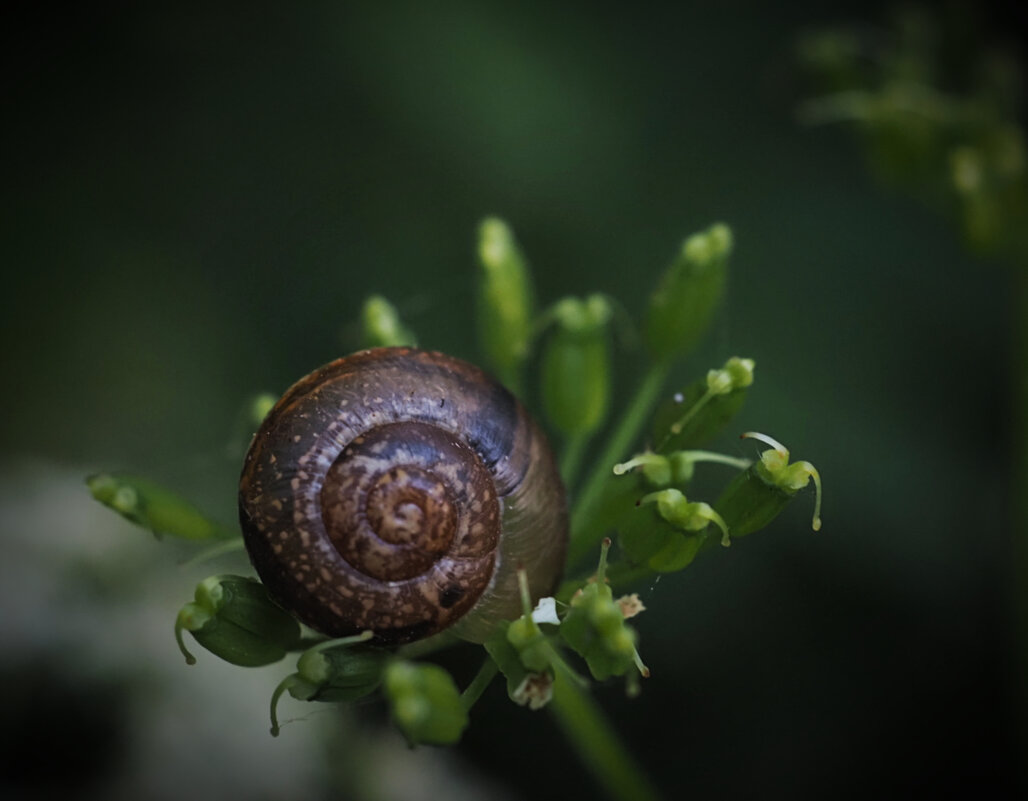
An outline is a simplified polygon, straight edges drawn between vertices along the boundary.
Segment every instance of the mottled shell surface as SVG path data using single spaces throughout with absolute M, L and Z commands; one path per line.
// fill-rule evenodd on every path
M 312 628 L 331 636 L 344 636 L 370 629 L 381 643 L 404 643 L 447 629 L 468 640 L 483 642 L 497 622 L 521 614 L 516 570 L 524 566 L 534 599 L 553 592 L 563 570 L 568 528 L 564 489 L 545 438 L 515 397 L 477 367 L 440 353 L 406 348 L 384 348 L 364 351 L 330 363 L 299 381 L 279 400 L 255 436 L 245 460 L 239 491 L 240 518 L 248 552 L 257 572 L 273 596 Z

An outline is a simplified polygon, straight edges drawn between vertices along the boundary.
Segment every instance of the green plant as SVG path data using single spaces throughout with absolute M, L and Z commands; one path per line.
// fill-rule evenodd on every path
M 524 390 L 529 369 L 538 366 L 541 416 L 562 444 L 561 472 L 572 501 L 569 544 L 562 585 L 553 596 L 534 601 L 527 569 L 517 569 L 521 615 L 493 620 L 483 644 L 482 667 L 462 693 L 448 672 L 428 658 L 454 641 L 448 632 L 394 648 L 372 641 L 372 630 L 334 640 L 301 626 L 253 579 L 228 574 L 204 580 L 176 619 L 175 632 L 187 663 L 196 662 L 183 640 L 186 631 L 209 652 L 240 666 L 267 665 L 298 652 L 296 667 L 273 691 L 271 706 L 272 734 L 279 734 L 278 703 L 287 694 L 298 700 L 342 703 L 379 693 L 410 744 L 448 745 L 461 738 L 476 700 L 497 674 L 503 674 L 511 700 L 534 711 L 548 706 L 584 761 L 615 798 L 653 798 L 658 795 L 591 698 L 586 672 L 596 681 L 623 678 L 628 695 L 636 695 L 649 671 L 638 651 L 639 637 L 629 620 L 645 608 L 636 594 L 614 594 L 641 577 L 683 570 L 698 556 L 765 527 L 812 478 L 817 490 L 812 528 L 820 529 L 820 477 L 810 462 L 790 462 L 786 448 L 766 435 L 748 431 L 741 436 L 771 446 L 753 460 L 699 448 L 727 429 L 754 383 L 755 363 L 735 356 L 673 394 L 663 392 L 670 373 L 695 347 L 722 301 L 733 242 L 729 227 L 719 224 L 687 238 L 656 286 L 643 320 L 646 372 L 619 418 L 608 424 L 612 383 L 610 326 L 617 304 L 607 297 L 565 298 L 537 311 L 527 263 L 508 225 L 492 217 L 479 226 L 478 308 L 482 349 L 495 372 L 529 407 L 537 404 Z M 198 559 L 243 546 L 235 531 L 208 521 L 193 506 L 170 491 L 134 476 L 105 474 L 87 479 L 95 498 L 145 529 L 209 545 Z M 365 346 L 413 346 L 415 337 L 386 299 L 376 295 L 366 302 L 362 316 Z M 692 498 L 694 473 L 709 466 L 735 471 L 713 503 Z M 251 428 L 256 428 L 270 408 L 265 396 L 251 406 Z

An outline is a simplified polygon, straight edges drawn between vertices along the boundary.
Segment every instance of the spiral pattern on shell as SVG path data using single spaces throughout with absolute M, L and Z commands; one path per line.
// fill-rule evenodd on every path
M 563 488 L 546 440 L 515 397 L 475 366 L 440 353 L 406 348 L 383 348 L 361 352 L 326 365 L 297 382 L 277 403 L 256 434 L 246 458 L 240 483 L 240 518 L 248 553 L 259 575 L 277 601 L 311 627 L 330 636 L 347 636 L 370 628 L 381 643 L 404 643 L 448 628 L 468 640 L 483 641 L 497 621 L 515 617 L 521 612 L 516 570 L 525 567 L 534 599 L 553 592 L 562 572 L 567 539 L 567 515 Z

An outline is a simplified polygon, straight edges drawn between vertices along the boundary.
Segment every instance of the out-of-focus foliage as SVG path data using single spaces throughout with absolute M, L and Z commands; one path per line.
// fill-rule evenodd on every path
M 1023 263 L 1028 257 L 1028 176 L 1023 108 L 1025 86 L 1023 68 L 1009 47 L 976 41 L 966 7 L 950 6 L 948 14 L 935 14 L 924 8 L 904 7 L 895 12 L 888 28 L 841 27 L 808 33 L 799 40 L 799 57 L 813 84 L 815 96 L 800 107 L 800 118 L 807 123 L 846 122 L 853 126 L 863 142 L 872 165 L 882 176 L 955 213 L 969 245 L 980 251 L 1012 256 Z

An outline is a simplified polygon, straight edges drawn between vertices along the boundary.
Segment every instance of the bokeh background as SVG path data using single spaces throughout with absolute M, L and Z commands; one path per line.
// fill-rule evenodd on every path
M 477 361 L 471 314 L 474 231 L 480 217 L 498 213 L 513 225 L 534 267 L 541 299 L 604 290 L 637 314 L 684 235 L 723 219 L 736 233 L 728 302 L 700 351 L 675 374 L 682 384 L 733 354 L 755 358 L 758 378 L 738 427 L 769 432 L 819 467 L 825 482 L 824 530 L 810 533 L 811 496 L 803 495 L 771 529 L 641 589 L 649 611 L 639 619 L 643 653 L 654 674 L 634 702 L 617 685 L 598 689 L 600 700 L 657 785 L 671 798 L 927 796 L 943 789 L 1006 798 L 1016 770 L 1010 505 L 1013 274 L 1006 264 L 967 254 L 953 221 L 876 181 L 845 129 L 799 127 L 794 113 L 804 87 L 795 67 L 796 36 L 823 23 L 883 24 L 886 4 L 781 4 L 467 3 L 307 4 L 259 10 L 212 4 L 86 6 L 21 18 L 7 29 L 2 235 L 4 253 L 0 513 L 1 791 L 6 798 L 587 798 L 598 792 L 546 715 L 512 707 L 497 681 L 480 703 L 459 748 L 407 750 L 372 703 L 347 712 L 293 705 L 281 738 L 268 738 L 265 701 L 285 668 L 236 670 L 207 657 L 187 670 L 171 639 L 172 618 L 197 579 L 231 564 L 180 567 L 188 552 L 150 539 L 90 501 L 81 477 L 98 469 L 127 469 L 165 481 L 223 520 L 233 520 L 238 410 L 254 391 L 281 391 L 300 375 L 354 347 L 359 303 L 373 290 L 390 296 L 426 345 Z M 1010 37 L 1023 20 L 980 10 L 984 39 Z M 620 352 L 617 395 L 624 399 L 638 377 L 638 354 Z

